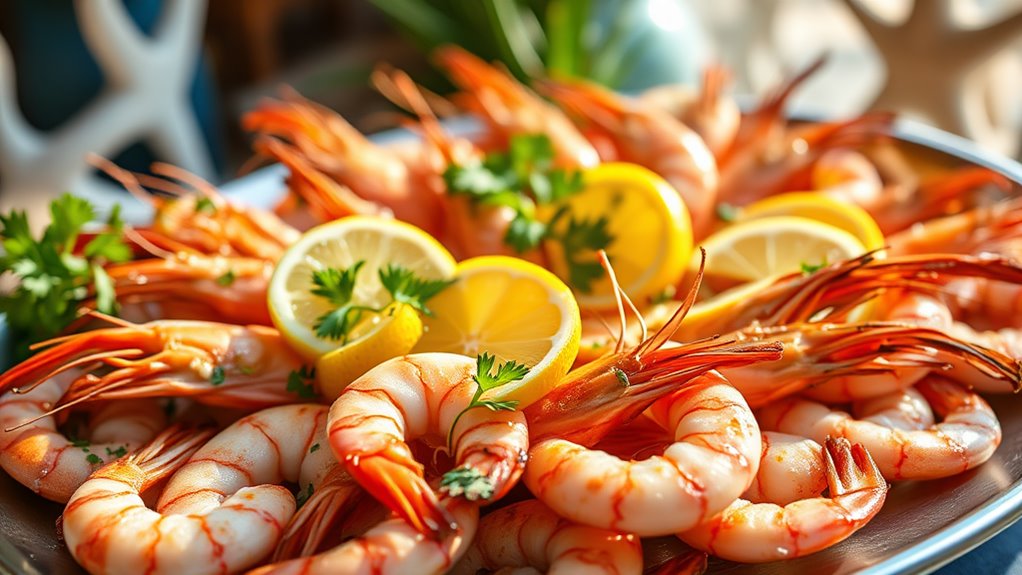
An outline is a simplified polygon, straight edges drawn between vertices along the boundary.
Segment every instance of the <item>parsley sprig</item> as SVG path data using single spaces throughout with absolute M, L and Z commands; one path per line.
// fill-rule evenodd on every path
M 78 305 L 94 294 L 97 310 L 109 314 L 116 313 L 116 299 L 113 282 L 102 267 L 109 262 L 124 262 L 131 258 L 131 250 L 122 239 L 123 223 L 120 219 L 119 210 L 116 206 L 107 221 L 106 231 L 95 236 L 79 250 L 79 237 L 85 224 L 96 218 L 95 208 L 85 200 L 65 193 L 50 205 L 51 221 L 39 239 L 33 237 L 25 211 L 16 211 L 0 216 L 0 233 L 4 254 L 0 256 L 0 274 L 10 273 L 18 280 L 16 289 L 0 295 L 0 312 L 4 312 L 20 346 L 14 352 L 21 358 L 27 357 L 29 344 L 55 336 L 76 318 Z
M 461 417 L 470 410 L 480 407 L 484 407 L 493 411 L 515 411 L 519 402 L 515 400 L 500 401 L 481 399 L 485 392 L 522 379 L 528 374 L 529 368 L 512 360 L 497 366 L 496 373 L 492 373 L 495 360 L 494 356 L 486 353 L 477 356 L 477 369 L 473 379 L 477 387 L 470 404 L 455 417 L 447 437 L 448 451 L 453 451 L 453 433 Z M 442 476 L 440 486 L 441 491 L 451 496 L 462 495 L 470 500 L 488 499 L 493 495 L 494 487 L 490 478 L 485 476 L 479 471 L 470 467 L 460 467 L 449 471 Z
M 557 169 L 553 168 L 554 152 L 550 140 L 545 134 L 532 135 L 516 135 L 511 138 L 508 151 L 491 153 L 478 163 L 463 166 L 450 165 L 443 175 L 450 194 L 467 196 L 474 205 L 511 207 L 515 214 L 502 240 L 520 254 L 536 248 L 545 240 L 561 243 L 570 283 L 581 292 L 591 292 L 591 283 L 605 273 L 593 254 L 609 247 L 614 238 L 608 231 L 608 218 L 584 219 L 571 214 L 564 200 L 582 190 L 582 172 Z M 537 206 L 560 205 L 553 218 L 545 222 L 537 218 Z
M 477 368 L 472 380 L 476 383 L 477 388 L 469 405 L 456 416 L 449 431 L 447 441 L 449 450 L 453 448 L 452 439 L 454 430 L 458 422 L 465 413 L 475 408 L 484 407 L 493 411 L 514 411 L 519 403 L 517 400 L 499 401 L 482 399 L 482 395 L 486 392 L 522 379 L 528 374 L 529 368 L 512 360 L 498 366 L 496 373 L 491 373 L 496 360 L 494 356 L 485 352 L 477 356 Z
M 354 291 L 359 271 L 363 268 L 365 261 L 361 260 L 346 268 L 327 268 L 313 272 L 312 279 L 314 286 L 312 294 L 325 298 L 336 308 L 318 317 L 314 327 L 317 337 L 340 341 L 346 344 L 354 327 L 360 322 L 365 313 L 380 313 L 394 302 L 405 304 L 426 315 L 432 315 L 432 311 L 425 305 L 429 300 L 456 280 L 426 280 L 415 275 L 412 271 L 397 264 L 389 264 L 378 271 L 379 280 L 391 297 L 391 302 L 379 307 L 363 305 L 354 301 Z

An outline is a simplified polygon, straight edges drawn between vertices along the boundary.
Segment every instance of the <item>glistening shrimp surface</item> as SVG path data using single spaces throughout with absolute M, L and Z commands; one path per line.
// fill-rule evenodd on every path
M 878 540 L 875 527 L 893 502 L 937 497 L 976 476 L 996 474 L 1011 422 L 999 418 L 1022 382 L 1018 313 L 1022 266 L 1015 259 L 1022 212 L 1015 187 L 996 171 L 965 164 L 913 174 L 914 162 L 892 138 L 886 113 L 819 123 L 789 123 L 783 112 L 788 97 L 825 62 L 812 65 L 743 114 L 726 92 L 726 73 L 713 68 L 698 93 L 673 86 L 627 97 L 575 80 L 543 80 L 526 87 L 500 68 L 453 47 L 436 55 L 458 90 L 448 101 L 419 87 L 408 74 L 382 65 L 373 75 L 374 86 L 413 116 L 407 120 L 423 137 L 378 144 L 336 113 L 293 94 L 260 103 L 245 119 L 257 153 L 282 162 L 289 172 L 286 198 L 273 210 L 252 209 L 177 168 L 157 165 L 154 176 L 133 175 L 99 159 L 102 168 L 156 211 L 151 225 L 128 227 L 115 217 L 86 229 L 96 210 L 73 195 L 57 199 L 41 236 L 16 212 L 1 217 L 2 268 L 15 282 L 0 302 L 18 342 L 18 363 L 0 375 L 0 463 L 11 477 L 66 507 L 61 524 L 68 552 L 89 573 L 453 573 L 516 569 L 555 573 L 696 573 L 734 563 L 824 560 L 837 572 Z M 453 106 L 480 121 L 479 131 L 454 134 L 438 118 Z

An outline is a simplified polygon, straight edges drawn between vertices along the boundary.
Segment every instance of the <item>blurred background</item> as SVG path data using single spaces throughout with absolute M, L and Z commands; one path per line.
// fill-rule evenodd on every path
M 379 61 L 405 69 L 429 88 L 442 92 L 447 88 L 428 63 L 429 50 L 442 43 L 455 42 L 486 58 L 502 61 L 517 76 L 568 75 L 588 78 L 628 93 L 663 83 L 699 84 L 701 69 L 718 62 L 732 70 L 732 90 L 738 94 L 762 94 L 824 51 L 830 54 L 829 64 L 794 97 L 793 110 L 827 116 L 848 116 L 873 108 L 895 110 L 973 139 L 992 151 L 1018 157 L 1022 132 L 1022 0 L 372 0 L 4 0 L 0 10 L 0 208 L 40 201 L 66 190 L 99 196 L 117 192 L 85 163 L 85 153 L 98 153 L 134 170 L 144 170 L 153 159 L 175 163 L 218 183 L 236 178 L 251 154 L 238 119 L 263 96 L 278 95 L 282 84 L 337 110 L 367 133 L 390 127 L 389 105 L 368 87 L 368 74 Z

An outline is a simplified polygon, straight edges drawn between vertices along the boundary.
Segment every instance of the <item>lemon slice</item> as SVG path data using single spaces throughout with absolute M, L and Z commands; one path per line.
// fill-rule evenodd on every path
M 885 246 L 885 238 L 879 226 L 866 210 L 856 205 L 840 201 L 816 192 L 791 192 L 767 198 L 744 207 L 740 212 L 740 221 L 776 216 L 793 216 L 811 219 L 836 227 L 848 232 L 857 238 L 867 250 L 878 250 Z
M 745 283 L 803 270 L 809 270 L 837 261 L 860 255 L 867 250 L 860 240 L 843 229 L 806 218 L 791 216 L 773 216 L 739 222 L 721 230 L 707 238 L 702 245 L 707 254 L 704 281 L 705 294 L 714 294 Z M 689 263 L 689 270 L 694 273 L 700 263 L 698 251 Z
M 578 351 L 581 327 L 579 308 L 569 288 L 552 273 L 532 263 L 506 256 L 483 256 L 463 261 L 458 265 L 455 283 L 430 300 L 429 305 L 435 315 L 423 318 L 425 331 L 412 352 L 450 352 L 474 357 L 484 352 L 494 355 L 499 363 L 514 360 L 531 368 L 525 378 L 495 389 L 486 395 L 489 399 L 518 400 L 520 409 L 542 397 L 562 379 L 572 364 Z
M 566 215 L 552 225 L 554 235 L 563 234 L 572 221 L 592 224 L 602 218 L 606 218 L 606 230 L 612 239 L 606 249 L 621 287 L 635 302 L 642 302 L 678 281 L 684 272 L 692 250 L 692 237 L 690 216 L 677 191 L 658 175 L 638 165 L 622 163 L 605 163 L 585 172 L 583 178 L 583 190 L 565 200 Z M 580 265 L 592 266 L 597 260 L 593 250 L 566 250 L 564 242 L 548 240 L 545 244 L 552 270 L 572 287 L 581 306 L 594 309 L 615 308 L 616 302 L 610 281 L 601 270 L 591 282 L 579 282 L 577 272 Z
M 409 353 L 423 334 L 423 325 L 418 312 L 410 306 L 403 304 L 392 304 L 380 314 L 366 318 L 352 330 L 351 342 L 321 356 L 316 363 L 316 377 L 320 392 L 324 399 L 334 401 L 349 384 L 372 368 L 387 360 Z
M 347 269 L 361 261 L 365 262 L 356 277 L 352 300 L 359 305 L 380 308 L 389 304 L 392 298 L 381 283 L 378 275 L 379 269 L 393 263 L 408 269 L 422 279 L 445 279 L 454 276 L 456 262 L 443 246 L 427 233 L 409 224 L 394 220 L 364 216 L 355 216 L 334 221 L 309 230 L 286 251 L 278 263 L 268 287 L 269 310 L 274 324 L 288 343 L 307 359 L 313 360 L 340 347 L 343 342 L 317 337 L 314 328 L 318 318 L 336 308 L 328 300 L 312 293 L 315 286 L 312 280 L 313 272 L 329 268 Z M 351 334 L 348 344 L 373 330 L 365 326 L 366 331 Z

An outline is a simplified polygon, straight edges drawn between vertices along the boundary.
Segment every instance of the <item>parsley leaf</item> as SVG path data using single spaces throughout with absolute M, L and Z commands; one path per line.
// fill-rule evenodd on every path
M 820 264 L 811 264 L 807 262 L 801 262 L 800 265 L 802 273 L 806 275 L 810 275 L 829 265 L 825 257 Z
M 739 213 L 739 209 L 733 205 L 728 203 L 721 203 L 716 206 L 716 212 L 717 218 L 724 222 L 730 223 L 737 220 Z
M 357 324 L 366 308 L 352 304 L 356 276 L 365 263 L 364 259 L 347 268 L 330 268 L 314 271 L 312 280 L 316 287 L 312 290 L 313 294 L 325 298 L 337 308 L 317 318 L 314 328 L 317 336 L 324 339 L 339 340 L 346 344 L 351 330 Z
M 318 395 L 311 381 L 315 376 L 315 369 L 303 366 L 298 370 L 293 370 L 289 373 L 286 387 L 286 391 L 290 393 L 295 393 L 300 399 L 316 399 Z
M 112 451 L 108 446 L 106 449 L 107 455 L 113 457 L 117 458 L 122 457 L 127 454 L 127 450 L 126 446 L 121 446 L 116 449 Z
M 208 197 L 201 197 L 196 201 L 195 208 L 195 212 L 207 215 L 215 215 L 217 211 L 215 203 Z
M 569 283 L 578 290 L 589 294 L 592 290 L 592 283 L 604 274 L 603 268 L 595 257 L 596 252 L 607 249 L 615 239 L 608 230 L 609 220 L 606 215 L 593 219 L 579 219 L 574 215 L 568 215 L 568 206 L 563 206 L 552 219 L 548 236 L 552 239 L 562 244 L 563 257 L 568 271 Z M 567 214 L 568 222 L 562 231 L 556 231 L 556 226 Z
M 98 465 L 103 463 L 103 460 L 95 454 L 91 453 L 85 458 L 87 462 L 93 465 Z
M 418 277 L 410 270 L 395 264 L 390 264 L 379 270 L 379 277 L 382 284 L 389 293 L 395 302 L 403 303 L 428 316 L 433 316 L 432 311 L 425 306 L 426 302 L 457 280 L 426 280 Z
M 467 467 L 460 467 L 451 470 L 443 475 L 440 484 L 440 491 L 452 497 L 463 495 L 468 501 L 487 500 L 494 495 L 494 486 L 491 479 L 475 469 Z
M 578 171 L 566 171 L 553 168 L 554 152 L 550 139 L 543 134 L 512 136 L 508 151 L 491 153 L 482 162 L 461 166 L 452 164 L 445 170 L 444 178 L 449 194 L 466 196 L 474 205 L 501 206 L 513 209 L 515 216 L 504 238 L 504 243 L 523 253 L 538 247 L 547 232 L 547 225 L 536 218 L 536 205 L 554 205 L 582 189 L 582 174 Z
M 221 366 L 215 366 L 212 371 L 210 378 L 210 382 L 213 386 L 217 386 L 221 385 L 226 381 L 226 376 L 225 369 Z
M 500 401 L 480 399 L 483 393 L 522 379 L 528 374 L 529 368 L 522 364 L 511 361 L 506 362 L 497 367 L 496 373 L 492 373 L 495 360 L 495 356 L 485 353 L 477 356 L 477 368 L 472 380 L 476 383 L 477 388 L 469 405 L 456 416 L 449 431 L 447 440 L 448 450 L 453 449 L 452 441 L 454 429 L 463 415 L 470 410 L 479 407 L 484 407 L 493 411 L 515 411 L 519 402 L 515 400 Z
M 33 237 L 26 212 L 17 211 L 0 216 L 0 274 L 9 273 L 18 283 L 12 291 L 0 294 L 0 313 L 4 313 L 18 343 L 15 352 L 20 360 L 30 356 L 29 345 L 56 335 L 77 318 L 78 307 L 85 300 L 94 295 L 99 312 L 116 313 L 116 300 L 113 283 L 103 270 L 105 263 L 128 261 L 133 253 L 122 238 L 122 224 L 118 210 L 114 209 L 107 221 L 107 231 L 96 235 L 78 251 L 82 227 L 95 218 L 95 210 L 87 201 L 65 193 L 50 204 L 50 222 L 39 239 Z
M 230 287 L 236 280 L 236 273 L 232 270 L 228 270 L 223 274 L 216 279 L 216 283 L 220 286 L 225 287 Z

